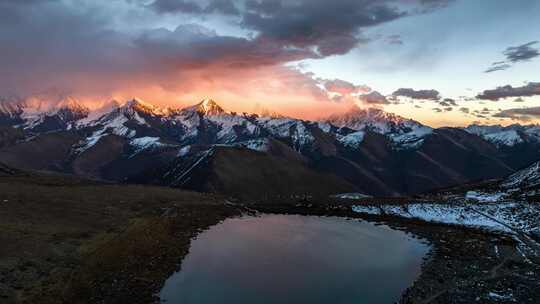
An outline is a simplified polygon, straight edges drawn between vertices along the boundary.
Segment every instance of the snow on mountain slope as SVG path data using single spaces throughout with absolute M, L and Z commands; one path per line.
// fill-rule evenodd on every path
M 480 136 L 486 140 L 500 147 L 504 146 L 511 147 L 527 141 L 531 141 L 540 142 L 540 125 L 516 125 L 516 124 L 504 127 L 500 125 L 475 125 L 473 124 L 463 129 L 472 134 Z
M 207 119 L 215 124 L 219 127 L 219 131 L 217 134 L 217 140 L 220 142 L 232 142 L 238 139 L 239 135 L 244 135 L 248 136 L 256 134 L 258 130 L 257 126 L 244 117 L 242 116 L 227 114 L 222 114 L 220 115 L 216 115 L 208 116 Z
M 430 222 L 434 222 L 467 226 L 512 233 L 517 229 L 524 231 L 533 231 L 538 229 L 537 223 L 540 218 L 540 208 L 535 204 L 530 204 L 523 202 L 518 202 L 506 201 L 476 204 L 471 204 L 464 201 L 456 201 L 451 203 L 421 203 L 411 202 L 405 205 L 357 205 L 353 207 L 353 211 L 360 213 L 378 215 L 382 214 L 400 217 L 418 219 Z
M 268 137 L 273 137 L 286 143 L 298 151 L 306 151 L 316 146 L 321 136 L 325 138 L 334 138 L 344 146 L 357 150 L 363 141 L 366 131 L 375 132 L 386 136 L 393 144 L 394 149 L 414 149 L 423 144 L 425 138 L 433 133 L 433 129 L 413 120 L 372 108 L 366 109 L 355 107 L 343 114 L 335 115 L 315 123 L 298 119 L 274 115 L 261 116 L 252 114 L 228 112 L 212 99 L 204 99 L 200 103 L 181 109 L 163 109 L 137 99 L 130 100 L 122 105 L 115 101 L 108 102 L 98 109 L 91 111 L 74 98 L 67 96 L 37 96 L 26 99 L 0 103 L 0 124 L 16 125 L 34 133 L 72 129 L 85 130 L 91 134 L 81 142 L 76 151 L 82 152 L 96 144 L 103 136 L 114 135 L 123 137 L 130 141 L 141 137 L 161 138 L 162 142 L 176 142 L 181 146 L 196 144 L 210 145 L 217 144 L 233 144 Z M 540 143 L 540 126 L 474 126 L 469 126 L 466 130 L 500 146 L 514 145 L 527 140 L 536 140 Z
M 311 144 L 315 139 L 307 127 L 304 121 L 275 115 L 259 117 L 258 115 L 244 113 L 240 114 L 226 111 L 214 101 L 211 99 L 204 99 L 201 103 L 183 109 L 173 114 L 173 119 L 179 124 L 183 126 L 186 132 L 186 137 L 196 137 L 199 133 L 201 129 L 207 130 L 214 128 L 216 129 L 216 143 L 221 144 L 228 144 L 240 141 L 253 140 L 257 139 L 265 133 L 280 139 L 290 139 L 295 147 L 299 149 L 306 145 Z
M 339 136 L 338 139 L 343 145 L 354 148 L 358 148 L 364 139 L 365 133 L 364 131 L 357 131 L 344 136 Z
M 138 125 L 150 128 L 150 126 L 142 115 L 149 115 L 155 117 L 161 116 L 161 111 L 154 107 L 139 100 L 134 99 L 127 102 L 123 105 L 102 116 L 95 120 L 87 122 L 83 124 L 78 124 L 78 128 L 89 127 L 95 129 L 91 135 L 77 145 L 79 146 L 75 150 L 80 153 L 85 151 L 93 146 L 103 137 L 109 135 L 115 135 L 133 139 L 137 134 L 137 130 L 134 128 Z
M 91 111 L 79 101 L 71 96 L 66 96 L 54 101 L 53 105 L 49 104 L 43 107 L 43 103 L 35 101 L 28 101 L 23 107 L 23 112 L 21 116 L 25 121 L 23 128 L 37 132 L 58 131 L 56 130 L 70 129 L 75 125 L 77 121 L 86 118 Z
M 145 119 L 141 115 L 141 113 L 147 113 L 153 115 L 158 115 L 152 112 L 153 108 L 146 107 L 145 105 L 136 100 L 130 100 L 122 106 L 102 116 L 96 120 L 89 122 L 87 126 L 98 126 L 103 130 L 110 129 L 110 132 L 115 135 L 131 137 L 135 135 L 135 131 L 126 126 L 126 122 L 132 122 L 141 125 L 148 125 Z
M 133 156 L 145 150 L 154 149 L 164 147 L 175 147 L 175 145 L 173 145 L 161 142 L 161 139 L 158 137 L 151 137 L 145 136 L 147 137 L 141 137 L 133 139 L 129 142 L 132 147 L 134 148 L 134 153 L 131 155 Z
M 202 114 L 205 115 L 214 116 L 218 116 L 225 113 L 225 110 L 218 105 L 214 100 L 207 98 L 197 105 L 196 106 L 197 111 Z
M 305 146 L 310 144 L 314 142 L 315 138 L 311 132 L 306 126 L 306 122 L 301 120 L 283 117 L 274 118 L 272 117 L 261 117 L 257 119 L 257 123 L 265 130 L 273 136 L 277 138 L 290 138 L 295 148 L 298 150 Z
M 0 116 L 13 117 L 15 117 L 21 114 L 22 112 L 23 105 L 23 101 L 15 97 L 0 97 Z
M 215 138 L 217 143 L 232 143 L 244 137 L 249 137 L 258 134 L 259 130 L 257 126 L 245 115 L 241 115 L 223 110 L 216 102 L 211 99 L 205 99 L 198 104 L 176 111 L 169 116 L 184 129 L 185 134 L 184 139 L 194 138 L 198 136 L 201 128 L 207 131 L 214 129 L 216 130 Z
M 539 161 L 526 168 L 515 173 L 508 177 L 502 184 L 503 188 L 511 189 L 516 188 L 524 189 L 533 187 L 540 186 L 540 161 Z
M 38 95 L 29 97 L 24 99 L 20 98 L 4 98 L 0 99 L 0 115 L 5 122 L 9 119 L 12 123 L 24 129 L 36 132 L 44 132 L 61 130 L 71 128 L 75 122 L 88 116 L 91 111 L 75 98 L 70 96 L 58 95 Z
M 380 109 L 372 108 L 362 109 L 356 106 L 345 113 L 328 117 L 324 121 L 338 127 L 346 127 L 358 131 L 365 131 L 369 130 L 381 134 L 388 136 L 396 146 L 398 148 L 413 148 L 422 144 L 424 137 L 432 133 L 433 129 L 413 120 L 401 117 L 392 113 L 388 113 Z
M 516 130 L 507 130 L 499 132 L 490 134 L 488 134 L 484 135 L 483 138 L 490 142 L 494 143 L 498 145 L 513 146 L 515 145 L 523 142 L 523 140 Z

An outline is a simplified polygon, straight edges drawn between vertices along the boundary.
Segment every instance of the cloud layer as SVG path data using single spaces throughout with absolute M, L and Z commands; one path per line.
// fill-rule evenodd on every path
M 536 119 L 540 119 L 540 105 L 539 107 L 517 108 L 503 110 L 493 115 L 493 117 L 504 118 L 509 118 L 513 120 L 525 122 L 530 121 Z
M 526 97 L 531 96 L 540 95 L 540 82 L 531 82 L 526 85 L 519 87 L 513 87 L 510 85 L 501 86 L 491 90 L 486 90 L 476 96 L 479 99 L 490 100 L 495 101 L 506 98 L 513 97 Z
M 534 58 L 540 56 L 540 52 L 538 48 L 534 47 L 540 42 L 536 41 L 532 41 L 522 45 L 509 47 L 504 51 L 503 50 L 503 54 L 507 60 L 492 63 L 492 65 L 484 72 L 489 73 L 508 69 L 517 63 L 529 61 Z
M 340 0 L 332 2 L 331 9 L 325 0 L 303 0 L 289 1 L 267 0 L 160 0 L 150 1 L 131 0 L 103 1 L 34 0 L 30 1 L 0 1 L 0 41 L 10 41 L 0 46 L 0 94 L 30 94 L 51 88 L 56 88 L 69 94 L 109 96 L 138 96 L 170 103 L 185 97 L 188 101 L 210 95 L 240 102 L 255 98 L 272 101 L 276 107 L 293 104 L 304 105 L 310 99 L 315 108 L 328 107 L 340 107 L 342 103 L 363 102 L 357 96 L 371 92 L 366 88 L 338 80 L 326 81 L 292 68 L 290 64 L 307 59 L 317 59 L 347 53 L 361 43 L 370 43 L 362 35 L 366 29 L 439 7 L 448 1 L 402 0 L 370 1 L 366 0 Z M 237 33 L 219 34 L 211 27 L 214 16 L 236 28 Z M 366 103 L 384 103 L 384 99 L 372 92 L 370 97 L 364 97 Z M 165 17 L 172 26 L 159 26 Z
M 415 90 L 411 88 L 401 88 L 392 93 L 393 97 L 394 96 L 408 97 L 413 99 L 426 100 L 439 100 L 440 98 L 440 93 L 436 90 L 431 89 L 429 90 Z

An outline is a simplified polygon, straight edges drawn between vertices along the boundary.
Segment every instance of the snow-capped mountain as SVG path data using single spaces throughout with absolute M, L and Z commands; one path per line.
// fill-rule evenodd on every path
M 309 188 L 328 180 L 333 185 L 348 184 L 348 189 L 374 195 L 395 195 L 405 193 L 415 193 L 466 181 L 507 176 L 515 169 L 538 159 L 537 147 L 522 146 L 519 155 L 506 152 L 502 153 L 480 135 L 454 128 L 433 129 L 418 122 L 376 109 L 353 108 L 349 112 L 316 122 L 275 115 L 264 115 L 230 112 L 211 99 L 205 99 L 194 105 L 179 109 L 161 108 L 137 99 L 121 103 L 113 100 L 94 110 L 90 111 L 74 98 L 62 96 L 50 102 L 41 97 L 0 103 L 0 123 L 14 131 L 12 138 L 0 143 L 0 160 L 14 167 L 41 170 L 52 170 L 111 180 L 165 183 L 169 181 L 167 171 L 175 172 L 196 189 L 217 174 L 237 174 L 229 164 L 240 164 L 244 158 L 253 161 L 253 166 L 258 166 L 258 184 L 274 183 L 265 179 L 279 162 L 279 169 L 296 176 L 294 182 L 309 176 Z M 534 136 L 534 126 L 515 131 L 529 140 Z M 218 154 L 206 153 L 217 148 Z M 246 183 L 250 183 L 250 176 L 246 175 Z M 197 172 L 197 177 L 191 176 L 191 172 Z M 246 163 L 245 171 L 252 168 Z M 288 181 L 281 186 L 286 190 Z M 218 180 L 225 181 L 225 175 Z
M 342 114 L 327 117 L 324 121 L 332 125 L 339 127 L 344 127 L 357 131 L 353 134 L 342 137 L 342 141 L 346 144 L 351 145 L 358 145 L 363 139 L 363 132 L 370 131 L 388 136 L 398 148 L 412 148 L 421 145 L 424 137 L 432 133 L 433 129 L 413 120 L 404 118 L 395 114 L 386 112 L 380 109 L 374 108 L 363 109 L 355 106 L 347 112 Z
M 516 124 L 504 127 L 500 125 L 477 125 L 473 124 L 463 129 L 472 134 L 480 136 L 486 140 L 498 146 L 505 147 L 503 146 L 510 147 L 526 142 L 540 142 L 540 125 L 518 125 Z
M 49 109 L 41 113 L 38 109 L 32 108 L 28 106 L 24 108 L 22 116 L 25 121 L 23 128 L 38 132 L 43 132 L 54 131 L 72 128 L 74 123 L 87 117 L 90 112 L 90 110 L 77 100 L 75 98 L 67 96 L 57 101 L 57 103 Z
M 201 114 L 209 116 L 218 116 L 226 113 L 224 109 L 213 100 L 208 98 L 202 101 L 198 104 L 192 107 L 189 108 L 193 110 L 194 110 Z
M 236 113 L 226 111 L 212 99 L 205 99 L 197 104 L 177 111 L 173 111 L 169 117 L 171 119 L 181 126 L 184 132 L 183 140 L 189 140 L 193 142 L 199 139 L 208 142 L 213 142 L 223 144 L 230 143 L 252 137 L 257 135 L 259 131 L 256 125 L 249 116 L 244 114 L 240 115 Z
M 160 137 L 180 143 L 229 144 L 269 136 L 289 141 L 296 150 L 307 149 L 316 139 L 312 129 L 318 129 L 335 137 L 341 144 L 351 147 L 358 147 L 362 141 L 366 131 L 375 132 L 389 137 L 397 148 L 414 148 L 421 144 L 423 138 L 431 133 L 432 129 L 412 120 L 376 109 L 362 109 L 355 107 L 345 114 L 334 116 L 316 123 L 275 115 L 261 116 L 254 114 L 228 112 L 212 99 L 205 99 L 198 104 L 181 109 L 163 109 L 137 99 L 131 100 L 120 106 L 115 100 L 103 109 L 91 111 L 75 99 L 68 96 L 54 101 L 52 106 L 45 106 L 46 102 L 41 98 L 32 97 L 21 102 L 2 102 L 0 112 L 5 123 L 19 124 L 22 128 L 36 132 L 40 132 L 75 128 L 76 129 L 93 128 L 92 134 L 81 147 L 85 150 L 97 142 L 103 136 L 113 134 L 131 139 L 139 137 Z
M 22 122 L 21 116 L 23 112 L 23 101 L 15 97 L 0 98 L 0 125 L 10 125 L 17 124 Z
M 0 99 L 0 120 L 4 124 L 19 125 L 21 128 L 35 132 L 43 132 L 63 130 L 71 128 L 74 123 L 87 117 L 91 113 L 89 109 L 76 99 L 70 96 L 64 96 L 60 95 L 55 97 L 45 96 L 35 96 L 24 99 L 18 98 Z

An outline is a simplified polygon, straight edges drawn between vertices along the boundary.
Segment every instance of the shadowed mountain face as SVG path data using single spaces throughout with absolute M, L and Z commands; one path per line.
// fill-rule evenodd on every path
M 196 105 L 182 109 L 162 109 L 138 100 L 129 101 L 121 106 L 114 102 L 109 109 L 91 112 L 72 98 L 64 97 L 55 106 L 44 111 L 23 103 L 12 102 L 0 109 L 0 117 L 4 125 L 0 131 L 0 161 L 17 168 L 58 171 L 92 178 L 126 182 L 153 183 L 203 191 L 224 193 L 243 198 L 301 195 L 319 195 L 344 192 L 358 192 L 380 196 L 393 196 L 417 193 L 480 179 L 503 177 L 538 159 L 540 148 L 540 128 L 522 127 L 511 130 L 473 126 L 465 129 L 451 128 L 432 129 L 417 122 L 375 109 L 352 108 L 348 113 L 317 122 L 306 121 L 274 115 L 266 117 L 253 114 L 227 112 L 214 101 L 207 99 Z

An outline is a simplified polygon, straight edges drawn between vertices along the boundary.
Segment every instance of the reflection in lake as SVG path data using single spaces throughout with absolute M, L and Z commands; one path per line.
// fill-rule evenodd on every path
M 249 217 L 229 219 L 200 234 L 192 243 L 190 251 L 182 263 L 181 270 L 170 277 L 159 294 L 164 303 L 251 303 L 393 303 L 407 287 L 411 285 L 420 272 L 422 259 L 429 249 L 427 245 L 403 232 L 361 221 L 338 218 L 286 215 L 266 215 L 259 217 Z

